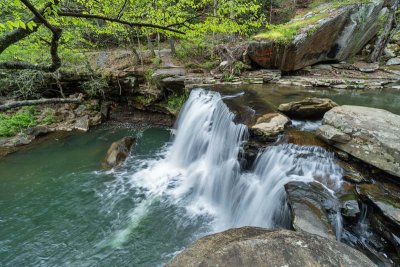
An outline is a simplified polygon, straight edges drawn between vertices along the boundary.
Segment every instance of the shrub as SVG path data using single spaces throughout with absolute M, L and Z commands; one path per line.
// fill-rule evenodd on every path
M 16 113 L 12 115 L 0 114 L 0 137 L 8 137 L 16 135 L 17 133 L 26 128 L 34 126 L 37 124 L 35 115 L 35 111 L 33 107 L 27 107 L 22 109 Z

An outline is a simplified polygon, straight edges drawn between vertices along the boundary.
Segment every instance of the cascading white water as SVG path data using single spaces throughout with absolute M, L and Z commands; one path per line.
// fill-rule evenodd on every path
M 232 215 L 231 223 L 235 226 L 242 226 L 246 225 L 261 226 L 269 228 L 285 226 L 285 222 L 287 222 L 288 210 L 285 200 L 284 184 L 293 181 L 301 181 L 306 182 L 317 181 L 324 185 L 331 190 L 335 190 L 340 187 L 342 174 L 340 169 L 334 162 L 333 154 L 320 147 L 305 146 L 301 146 L 290 144 L 282 144 L 269 147 L 260 153 L 255 162 L 253 172 L 242 176 L 235 187 L 233 194 L 236 196 L 235 205 L 231 211 Z
M 308 182 L 316 180 L 323 184 L 332 190 L 336 190 L 340 185 L 341 179 L 341 169 L 334 163 L 333 154 L 321 148 L 292 145 L 277 145 L 269 147 L 259 154 L 252 172 L 241 173 L 239 161 L 239 156 L 242 144 L 247 138 L 247 127 L 233 122 L 234 116 L 223 102 L 219 93 L 199 89 L 192 91 L 189 98 L 181 112 L 177 122 L 177 127 L 172 145 L 167 147 L 161 159 L 146 163 L 146 167 L 133 175 L 132 182 L 135 187 L 145 188 L 146 200 L 151 205 L 151 200 L 163 198 L 176 205 L 182 206 L 190 213 L 195 215 L 202 214 L 212 215 L 212 231 L 220 231 L 228 228 L 248 225 L 264 227 L 282 227 L 287 218 L 287 207 L 285 203 L 284 184 L 290 181 L 301 181 Z

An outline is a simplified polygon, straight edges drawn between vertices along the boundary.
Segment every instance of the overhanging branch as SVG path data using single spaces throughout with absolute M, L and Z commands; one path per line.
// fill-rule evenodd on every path
M 113 22 L 125 25 L 132 27 L 137 27 L 141 28 L 143 27 L 147 28 L 151 28 L 163 30 L 177 33 L 182 34 L 184 34 L 184 32 L 165 26 L 158 25 L 147 23 L 143 23 L 131 22 L 114 18 L 111 18 L 103 16 L 90 14 L 75 13 L 69 12 L 59 12 L 58 14 L 59 16 L 68 17 L 72 17 L 90 19 L 96 19 Z

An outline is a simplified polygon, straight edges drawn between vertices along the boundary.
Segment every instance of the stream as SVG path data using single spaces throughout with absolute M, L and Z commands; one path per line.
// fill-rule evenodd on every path
M 388 109 L 395 113 L 400 114 L 399 95 L 388 92 L 378 94 L 350 91 L 340 95 L 333 91 L 309 91 L 301 89 L 282 90 L 279 94 L 273 88 L 257 87 L 247 88 L 219 88 L 220 93 L 199 89 L 193 90 L 178 118 L 175 129 L 139 125 L 105 124 L 86 133 L 77 133 L 64 138 L 54 139 L 0 159 L 0 266 L 160 266 L 197 239 L 205 235 L 230 228 L 248 225 L 270 228 L 287 228 L 290 223 L 283 185 L 290 181 L 317 181 L 323 185 L 334 195 L 342 183 L 342 170 L 335 162 L 333 153 L 322 148 L 289 144 L 276 144 L 261 151 L 249 171 L 242 170 L 240 160 L 243 144 L 248 138 L 247 126 L 236 121 L 235 111 L 246 109 L 250 114 L 261 114 L 274 109 L 281 103 L 302 99 L 307 96 L 329 97 L 340 104 L 356 104 Z M 126 162 L 118 169 L 107 171 L 101 170 L 101 161 L 111 143 L 128 134 L 138 138 L 136 146 Z M 294 126 L 307 131 L 315 130 L 317 122 L 300 122 Z M 341 218 L 332 222 L 339 240 L 342 232 Z

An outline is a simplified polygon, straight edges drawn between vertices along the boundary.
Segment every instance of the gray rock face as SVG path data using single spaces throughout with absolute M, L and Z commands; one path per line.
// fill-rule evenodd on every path
M 358 106 L 340 106 L 332 109 L 325 114 L 322 122 L 322 126 L 316 134 L 321 138 L 327 141 L 336 147 L 363 161 L 387 172 L 395 176 L 400 177 L 400 116 L 381 109 L 370 108 Z M 333 132 L 337 134 L 327 134 Z
M 285 116 L 279 113 L 268 113 L 259 118 L 254 126 L 251 128 L 251 132 L 255 135 L 262 139 L 268 140 L 270 138 L 276 137 L 278 134 L 283 132 L 285 128 L 285 126 L 289 124 L 290 120 Z
M 386 65 L 389 66 L 400 65 L 400 57 L 395 57 L 397 58 L 392 58 L 387 61 Z
M 380 25 L 380 17 L 384 15 L 387 10 L 384 6 L 384 0 L 379 0 L 366 3 L 357 3 L 349 5 L 342 5 L 338 7 L 332 6 L 321 6 L 318 11 L 308 13 L 302 18 L 296 18 L 291 22 L 296 23 L 315 17 L 317 21 L 312 23 L 307 22 L 288 43 L 284 43 L 274 40 L 264 39 L 261 35 L 258 41 L 254 41 L 249 43 L 248 55 L 252 61 L 265 68 L 278 68 L 284 71 L 298 70 L 316 63 L 326 61 L 342 61 L 359 52 L 378 32 Z
M 327 212 L 339 208 L 337 202 L 329 192 L 321 184 L 314 182 L 310 183 L 298 182 L 290 182 L 284 186 L 287 194 L 288 203 L 291 211 L 292 225 L 296 231 L 302 231 L 328 238 L 335 239 L 335 232 L 328 219 Z
M 398 252 L 400 248 L 400 188 L 392 184 L 382 184 L 379 183 L 375 184 L 365 184 L 357 186 L 357 192 L 361 199 L 372 204 L 374 207 L 373 213 L 371 217 L 371 224 L 374 229 L 393 244 L 397 249 Z
M 299 101 L 282 104 L 278 107 L 278 110 L 283 113 L 290 117 L 296 118 L 307 119 L 318 119 L 322 118 L 324 114 L 332 108 L 337 106 L 337 104 L 331 100 L 326 98 L 306 98 L 305 100 Z
M 125 137 L 120 140 L 113 143 L 111 145 L 107 152 L 106 156 L 102 165 L 106 168 L 110 168 L 115 167 L 121 164 L 127 157 L 133 145 L 136 140 L 134 137 Z
M 281 266 L 300 267 L 323 266 L 345 266 L 349 267 L 362 266 L 377 266 L 360 252 L 353 249 L 344 244 L 328 239 L 319 236 L 286 230 L 271 231 L 260 228 L 244 227 L 245 228 L 232 229 L 219 233 L 201 238 L 181 253 L 172 259 L 166 266 L 170 267 L 203 266 L 201 267 L 214 266 L 225 267 L 247 266 L 258 267 Z

